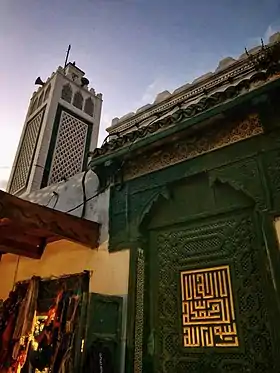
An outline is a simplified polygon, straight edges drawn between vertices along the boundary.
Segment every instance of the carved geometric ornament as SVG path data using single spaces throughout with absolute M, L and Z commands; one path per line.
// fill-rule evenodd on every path
M 182 318 L 183 338 L 183 346 L 187 348 L 214 347 L 235 347 L 239 346 L 239 342 L 237 334 L 233 297 L 231 283 L 229 266 L 222 266 L 197 270 L 181 271 Z
M 88 125 L 82 121 L 64 111 L 62 111 L 57 138 L 56 147 L 54 152 L 48 185 L 54 184 L 61 181 L 64 178 L 69 178 L 82 171 L 86 146 L 86 143 L 88 131 Z
M 251 115 L 238 122 L 227 123 L 223 126 L 217 125 L 204 131 L 202 135 L 200 131 L 178 141 L 174 141 L 158 151 L 152 151 L 149 153 L 141 155 L 141 160 L 138 158 L 128 162 L 125 171 L 124 179 L 130 179 L 144 175 L 187 160 L 195 158 L 199 156 L 225 147 L 263 133 L 263 129 L 258 114 L 251 114 Z
M 13 194 L 17 193 L 27 185 L 29 178 L 29 174 L 35 150 L 36 150 L 37 139 L 40 133 L 41 125 L 43 119 L 44 111 L 45 110 L 41 110 L 31 121 L 27 123 L 25 131 L 20 149 L 17 160 L 14 172 L 12 181 L 9 192 Z

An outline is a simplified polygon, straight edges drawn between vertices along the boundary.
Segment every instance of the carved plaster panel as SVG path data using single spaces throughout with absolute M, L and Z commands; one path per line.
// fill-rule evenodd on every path
M 166 145 L 165 150 L 161 149 L 157 151 L 150 152 L 144 155 L 141 155 L 141 160 L 137 159 L 128 162 L 125 172 L 125 179 L 132 179 L 148 173 L 153 172 L 198 156 L 227 146 L 252 137 L 263 133 L 263 130 L 258 114 L 253 114 L 238 123 L 234 122 L 221 128 L 220 126 L 214 128 L 203 133 L 196 133 L 182 140 Z

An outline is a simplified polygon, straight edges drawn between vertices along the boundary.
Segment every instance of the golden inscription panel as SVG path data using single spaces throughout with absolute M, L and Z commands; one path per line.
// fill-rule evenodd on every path
M 184 347 L 237 347 L 239 344 L 237 333 L 234 307 L 229 266 L 222 266 L 198 270 L 182 271 L 181 276 L 182 310 L 183 338 Z

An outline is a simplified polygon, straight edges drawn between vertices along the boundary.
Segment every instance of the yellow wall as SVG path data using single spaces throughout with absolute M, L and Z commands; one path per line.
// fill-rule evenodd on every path
M 103 244 L 98 250 L 92 250 L 84 246 L 64 240 L 47 245 L 41 260 L 37 260 L 20 257 L 10 254 L 3 255 L 0 264 L 0 299 L 6 299 L 15 282 L 31 278 L 34 274 L 42 277 L 59 276 L 66 274 L 77 273 L 87 270 L 93 271 L 90 282 L 90 292 L 112 295 L 125 295 L 128 291 L 129 261 L 129 250 L 126 250 L 109 254 L 107 248 L 107 244 Z
M 279 246 L 280 244 L 280 218 L 276 218 L 275 221 L 275 227 L 278 240 Z

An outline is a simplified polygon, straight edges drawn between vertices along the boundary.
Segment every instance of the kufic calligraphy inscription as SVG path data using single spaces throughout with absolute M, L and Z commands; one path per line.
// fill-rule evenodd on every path
M 182 315 L 183 337 L 183 347 L 237 347 L 239 344 L 237 333 L 235 314 L 229 266 L 221 266 L 212 268 L 198 270 L 182 271 L 181 274 Z

